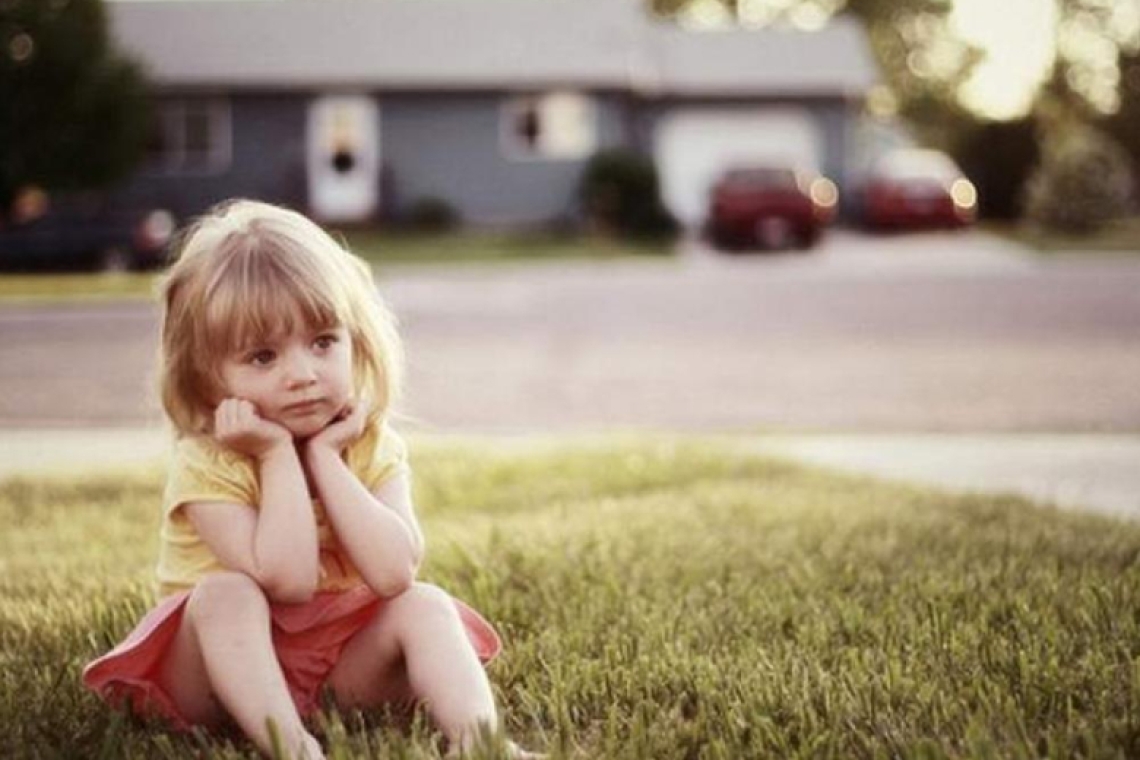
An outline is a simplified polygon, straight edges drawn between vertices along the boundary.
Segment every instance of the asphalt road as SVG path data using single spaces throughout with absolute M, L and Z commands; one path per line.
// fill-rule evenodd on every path
M 424 430 L 467 432 L 575 432 L 607 430 L 903 432 L 1140 432 L 1140 256 L 1040 258 L 981 234 L 865 238 L 840 231 L 813 253 L 727 258 L 689 242 L 679 259 L 394 269 L 380 272 L 381 287 L 402 320 L 410 367 L 406 412 Z M 0 428 L 138 427 L 158 421 L 152 381 L 157 312 L 150 304 L 0 305 Z
M 402 319 L 411 364 L 406 431 L 479 434 L 480 445 L 530 446 L 616 430 L 662 430 L 721 434 L 743 448 L 861 473 L 957 490 L 1019 493 L 1045 503 L 1140 519 L 1140 257 L 1076 256 L 1042 259 L 980 234 L 874 239 L 839 233 L 810 255 L 730 259 L 687 243 L 679 259 L 381 271 L 382 288 Z M 154 464 L 168 449 L 151 388 L 157 312 L 146 304 L 0 307 L 0 477 L 26 472 L 103 470 Z

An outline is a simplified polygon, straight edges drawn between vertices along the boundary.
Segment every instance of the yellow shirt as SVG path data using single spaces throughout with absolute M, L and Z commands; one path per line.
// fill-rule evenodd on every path
M 157 578 L 159 597 L 192 588 L 203 575 L 225 569 L 199 535 L 181 506 L 195 501 L 221 501 L 259 508 L 261 498 L 258 474 L 254 460 L 225 448 L 208 437 L 195 436 L 180 439 L 177 444 L 164 496 Z M 406 448 L 402 439 L 388 426 L 376 426 L 368 431 L 347 450 L 345 459 L 351 470 L 369 491 L 373 491 L 387 479 L 406 469 Z M 353 587 L 362 582 L 355 567 L 340 545 L 319 500 L 313 499 L 320 551 L 319 591 L 338 591 Z

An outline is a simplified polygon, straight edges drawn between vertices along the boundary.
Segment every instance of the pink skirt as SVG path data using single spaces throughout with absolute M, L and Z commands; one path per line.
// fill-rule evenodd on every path
M 348 641 L 369 623 L 384 602 L 364 585 L 345 592 L 321 592 L 307 603 L 296 605 L 270 604 L 274 647 L 299 714 L 309 718 L 317 709 L 320 690 Z M 127 708 L 138 714 L 164 717 L 176 728 L 186 730 L 192 725 L 158 683 L 159 668 L 178 631 L 190 592 L 186 591 L 166 597 L 150 610 L 124 640 L 111 651 L 88 664 L 83 673 L 84 684 L 110 704 Z M 460 601 L 452 599 L 480 662 L 487 663 L 501 651 L 501 642 L 493 627 L 475 611 Z

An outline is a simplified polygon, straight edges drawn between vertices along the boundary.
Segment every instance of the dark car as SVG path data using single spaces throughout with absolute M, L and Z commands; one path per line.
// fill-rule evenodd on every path
M 127 209 L 110 207 L 100 199 L 78 197 L 52 200 L 36 190 L 17 198 L 8 214 L 0 217 L 0 268 L 22 270 L 93 268 L 112 271 L 155 267 L 163 263 L 167 245 L 175 229 L 174 216 L 162 209 Z
M 757 246 L 764 249 L 807 248 L 815 244 L 834 215 L 838 196 L 836 185 L 829 179 L 809 170 L 774 165 L 737 167 L 724 173 L 710 190 L 707 232 L 714 244 L 725 249 Z
M 900 149 L 886 154 L 874 166 L 865 185 L 863 205 L 865 224 L 874 229 L 954 228 L 967 226 L 975 222 L 977 209 L 977 191 L 949 156 L 936 150 Z

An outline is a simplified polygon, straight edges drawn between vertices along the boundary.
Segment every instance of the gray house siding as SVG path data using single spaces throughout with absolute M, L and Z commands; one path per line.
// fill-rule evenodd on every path
M 227 3 L 118 1 L 109 5 L 114 35 L 123 50 L 144 62 L 159 95 L 207 91 L 226 95 L 232 104 L 232 160 L 208 173 L 141 174 L 123 193 L 133 202 L 164 203 L 185 217 L 231 195 L 256 196 L 306 209 L 308 197 L 306 129 L 312 100 L 326 95 L 372 93 L 380 109 L 377 123 L 361 101 L 326 99 L 312 117 L 322 131 L 332 129 L 328 116 L 334 109 L 370 139 L 378 129 L 380 218 L 398 217 L 420 198 L 438 198 L 451 204 L 469 224 L 513 226 L 538 224 L 574 213 L 585 147 L 631 146 L 663 160 L 673 205 L 693 216 L 695 192 L 679 204 L 675 190 L 703 185 L 719 133 L 728 151 L 739 145 L 746 151 L 752 134 L 767 135 L 766 145 L 816 163 L 846 191 L 850 177 L 848 153 L 858 151 L 859 142 L 850 138 L 862 98 L 881 79 L 862 26 L 843 14 L 816 32 L 781 27 L 692 32 L 648 15 L 639 4 L 620 0 L 505 0 L 484 4 L 447 0 L 432 2 L 360 2 L 356 0 L 231 0 Z M 351 171 L 317 173 L 313 207 L 326 217 L 367 220 L 376 200 L 370 190 L 375 157 L 368 153 Z M 572 97 L 542 98 L 527 114 L 532 150 L 504 151 L 504 106 L 512 93 L 542 95 L 566 91 L 594 92 L 598 129 L 592 141 L 582 139 L 582 102 Z M 751 110 L 751 116 L 721 118 L 725 109 Z M 755 116 L 768 105 L 779 110 Z M 304 38 L 302 46 L 282 42 Z
M 430 197 L 447 201 L 468 224 L 513 226 L 542 224 L 575 214 L 577 187 L 586 159 L 560 160 L 521 157 L 506 148 L 503 111 L 514 93 L 450 94 L 376 93 L 380 113 L 381 207 L 378 217 L 399 219 L 419 200 Z M 229 104 L 231 144 L 228 164 L 212 171 L 171 171 L 150 167 L 140 172 L 116 196 L 128 205 L 159 204 L 185 219 L 228 197 L 251 197 L 305 209 L 307 202 L 306 167 L 306 121 L 309 104 L 322 93 L 239 93 L 217 98 Z M 606 94 L 595 96 L 598 148 L 624 144 L 626 137 L 621 97 Z M 188 93 L 185 97 L 204 97 L 199 93 Z M 179 100 L 177 93 L 164 99 Z
M 381 151 L 386 173 L 385 190 L 392 196 L 386 200 L 397 216 L 405 213 L 418 199 L 440 198 L 456 209 L 465 221 L 476 225 L 509 226 L 542 224 L 575 213 L 578 184 L 586 159 L 559 160 L 525 157 L 510 149 L 504 111 L 514 95 L 507 93 L 476 94 L 388 95 L 380 96 Z M 618 98 L 603 95 L 594 97 L 597 119 L 598 148 L 621 144 L 625 138 Z
M 245 94 L 229 96 L 186 92 L 185 97 L 216 97 L 229 105 L 231 137 L 230 160 L 226 166 L 204 171 L 170 171 L 150 166 L 140 171 L 116 196 L 123 202 L 137 206 L 158 205 L 168 208 L 182 218 L 197 214 L 217 202 L 232 197 L 252 197 L 299 207 L 305 204 L 304 137 L 307 96 L 300 94 Z M 171 94 L 162 100 L 178 100 L 179 94 Z

